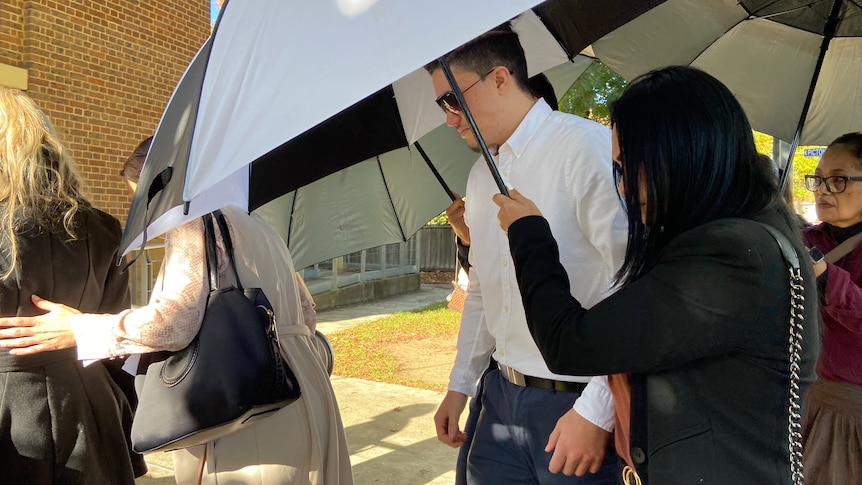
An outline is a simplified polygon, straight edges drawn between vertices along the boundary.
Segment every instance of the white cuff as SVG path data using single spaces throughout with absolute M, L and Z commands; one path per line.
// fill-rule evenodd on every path
M 606 376 L 597 376 L 592 378 L 590 382 L 573 405 L 573 409 L 584 418 L 599 427 L 609 432 L 613 432 L 615 420 L 612 395 L 608 386 Z

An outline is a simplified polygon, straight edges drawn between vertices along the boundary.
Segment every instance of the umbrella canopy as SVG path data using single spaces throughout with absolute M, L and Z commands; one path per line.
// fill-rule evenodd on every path
M 701 69 L 716 77 L 731 89 L 744 108 L 754 129 L 787 141 L 809 145 L 825 145 L 841 134 L 858 129 L 862 124 L 862 6 L 855 0 L 669 0 L 608 34 L 591 45 L 592 54 L 625 78 L 630 79 L 647 71 L 669 65 L 690 65 Z
M 523 40 L 531 75 L 559 65 L 582 70 L 587 65 L 572 62 L 586 44 L 661 1 L 651 0 L 627 1 L 553 0 L 537 6 L 531 0 L 499 0 L 489 10 L 487 2 L 468 0 L 361 2 L 308 2 L 277 0 L 251 0 L 226 4 L 212 34 L 183 76 L 163 115 L 141 176 L 141 189 L 134 196 L 121 245 L 124 251 L 148 237 L 159 235 L 191 218 L 197 217 L 227 203 L 253 210 L 289 192 L 352 165 L 412 144 L 444 122 L 445 117 L 435 104 L 430 76 L 420 67 L 487 30 L 523 13 L 514 26 Z
M 467 160 L 476 160 L 476 154 L 467 148 L 454 130 L 442 125 L 421 138 L 419 146 L 398 149 L 348 167 L 273 200 L 254 211 L 272 225 L 281 235 L 289 247 L 296 267 L 301 268 L 348 253 L 399 241 L 405 241 L 450 203 L 450 198 L 437 181 L 423 154 L 436 161 L 433 165 L 450 189 L 463 195 L 471 165 Z

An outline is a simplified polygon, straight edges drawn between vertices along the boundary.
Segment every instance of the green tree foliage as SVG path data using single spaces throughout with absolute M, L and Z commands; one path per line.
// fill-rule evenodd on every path
M 444 225 L 449 224 L 448 218 L 446 215 L 445 211 L 431 219 L 427 224 L 430 225 Z
M 590 119 L 608 125 L 609 121 L 609 103 L 619 97 L 627 82 L 602 63 L 597 61 L 592 64 L 572 85 L 563 95 L 560 99 L 560 110 Z

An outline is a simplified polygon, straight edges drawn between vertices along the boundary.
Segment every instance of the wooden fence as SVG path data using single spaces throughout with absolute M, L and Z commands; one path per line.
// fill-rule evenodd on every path
M 443 270 L 454 271 L 455 267 L 456 249 L 454 233 L 450 225 L 431 225 L 423 227 L 417 234 L 408 241 L 408 244 L 412 243 L 415 247 L 418 238 L 419 252 L 419 266 L 421 270 Z

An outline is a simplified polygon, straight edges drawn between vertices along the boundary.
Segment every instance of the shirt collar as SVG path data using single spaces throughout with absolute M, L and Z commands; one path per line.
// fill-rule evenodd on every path
M 507 150 L 511 151 L 515 157 L 520 157 L 525 150 L 531 140 L 553 111 L 547 103 L 542 99 L 538 99 L 512 134 L 501 147 L 499 151 Z

